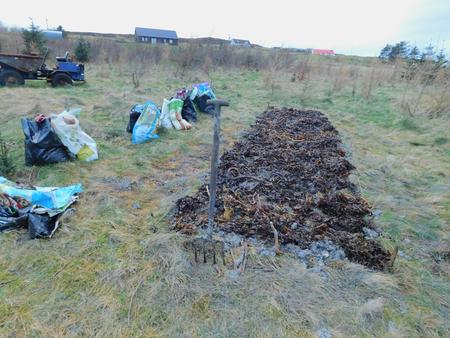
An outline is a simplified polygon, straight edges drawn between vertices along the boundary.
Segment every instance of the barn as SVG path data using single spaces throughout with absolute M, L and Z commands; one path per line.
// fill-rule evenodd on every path
M 140 42 L 154 44 L 161 44 L 178 45 L 178 37 L 176 31 L 170 30 L 155 29 L 151 28 L 147 28 L 135 27 L 135 41 Z

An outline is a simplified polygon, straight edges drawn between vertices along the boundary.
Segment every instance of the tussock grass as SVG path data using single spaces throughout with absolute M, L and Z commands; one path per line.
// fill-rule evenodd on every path
M 22 232 L 0 234 L 0 335 L 48 337 L 75 336 L 123 337 L 190 336 L 311 337 L 323 327 L 338 337 L 361 336 L 400 337 L 446 336 L 449 332 L 448 311 L 450 290 L 448 261 L 435 262 L 435 248 L 448 242 L 450 149 L 447 120 L 404 115 L 398 108 L 399 90 L 393 89 L 389 83 L 378 85 L 374 78 L 369 98 L 347 67 L 349 61 L 336 58 L 329 67 L 338 69 L 343 79 L 326 80 L 326 72 L 301 81 L 291 81 L 292 74 L 273 63 L 276 84 L 272 89 L 267 73 L 243 69 L 186 70 L 183 76 L 172 76 L 178 70 L 168 65 L 146 67 L 138 89 L 133 86 L 131 74 L 125 66 L 87 65 L 88 82 L 82 86 L 54 89 L 40 83 L 28 83 L 24 88 L 0 88 L 0 118 L 2 135 L 12 146 L 10 155 L 18 171 L 13 179 L 28 180 L 37 185 L 61 185 L 82 182 L 86 190 L 76 207 L 76 213 L 64 223 L 52 239 L 29 241 Z M 376 221 L 385 234 L 381 240 L 387 248 L 397 247 L 404 255 L 398 257 L 392 273 L 371 272 L 355 264 L 344 263 L 328 268 L 328 280 L 308 271 L 293 257 L 262 258 L 251 251 L 247 271 L 237 279 L 231 278 L 224 268 L 194 264 L 192 254 L 183 247 L 184 238 L 170 231 L 165 217 L 177 199 L 196 190 L 207 178 L 210 152 L 212 120 L 203 114 L 191 132 L 164 131 L 159 140 L 145 145 L 132 145 L 125 130 L 129 109 L 133 104 L 150 99 L 159 104 L 176 89 L 207 77 L 219 95 L 230 100 L 231 106 L 223 112 L 224 149 L 232 145 L 267 105 L 292 106 L 316 109 L 326 112 L 340 132 L 358 170 L 354 176 L 364 195 L 382 213 Z M 100 160 L 92 163 L 74 162 L 34 168 L 24 167 L 23 139 L 19 118 L 40 113 L 61 112 L 68 105 L 82 108 L 81 126 L 99 142 Z M 132 189 L 119 190 L 105 178 L 129 179 Z M 358 82 L 371 73 L 361 68 Z M 131 208 L 136 201 L 142 209 Z M 315 60 L 308 67 L 318 67 Z

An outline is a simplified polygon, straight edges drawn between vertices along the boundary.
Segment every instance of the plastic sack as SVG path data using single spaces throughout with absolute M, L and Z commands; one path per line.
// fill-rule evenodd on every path
M 201 112 L 213 115 L 214 113 L 214 105 L 210 104 L 207 103 L 207 102 L 210 98 L 210 97 L 206 95 L 202 95 L 195 98 L 193 102 L 195 107 L 197 107 L 197 110 Z
M 204 83 L 199 83 L 192 86 L 197 90 L 197 92 L 196 96 L 201 96 L 206 95 L 210 98 L 213 99 L 217 98 L 216 97 L 213 91 L 208 82 L 202 82 Z
M 212 114 L 214 113 L 214 106 L 206 103 L 210 99 L 215 99 L 216 97 L 213 91 L 208 82 L 205 82 L 194 85 L 191 91 L 190 98 L 194 106 L 197 111 Z
M 170 100 L 164 99 L 162 109 L 161 108 L 160 125 L 161 127 L 167 129 L 172 129 L 174 128 L 171 121 L 169 113 L 169 106 Z
M 50 212 L 51 214 L 60 212 L 65 209 L 77 199 L 77 194 L 83 191 L 82 185 L 78 184 L 64 187 L 34 187 L 34 189 L 26 189 L 17 187 L 15 183 L 10 181 L 5 178 L 0 176 L 0 192 L 5 193 L 13 197 L 20 197 L 25 199 L 33 205 L 43 207 L 54 212 Z
M 22 119 L 21 123 L 25 138 L 25 161 L 26 165 L 39 165 L 63 162 L 73 159 L 73 156 L 62 142 L 58 136 L 53 130 L 50 121 L 46 119 L 39 123 L 32 119 Z
M 27 214 L 16 217 L 4 217 L 0 216 L 0 232 L 6 231 L 8 230 L 20 228 L 24 228 L 28 226 L 28 214 Z
M 151 101 L 148 101 L 142 105 L 141 113 L 133 129 L 132 138 L 132 144 L 139 144 L 147 142 L 153 139 L 156 139 L 160 137 L 156 134 L 159 118 L 161 113 L 157 106 Z
M 27 221 L 28 231 L 29 235 L 31 239 L 38 238 L 50 238 L 56 230 L 58 226 L 58 215 L 52 216 L 37 214 L 33 213 L 29 213 Z
M 169 112 L 169 117 L 172 124 L 175 129 L 180 130 L 187 130 L 192 128 L 192 125 L 182 118 L 182 114 L 181 114 L 183 106 L 183 101 L 179 99 L 173 99 L 169 102 L 168 106 Z
M 194 107 L 192 102 L 188 96 L 184 101 L 181 114 L 183 119 L 187 121 L 188 122 L 196 122 L 197 120 L 197 113 Z
M 98 152 L 96 142 L 82 130 L 79 124 L 79 120 L 73 115 L 72 111 L 65 111 L 60 114 L 51 116 L 51 124 L 55 132 L 59 137 L 61 141 L 69 150 L 72 153 L 81 161 L 90 161 L 98 159 Z
M 74 116 L 78 118 L 80 117 L 81 113 L 81 108 L 71 108 L 73 109 L 66 110 L 61 113 L 62 114 L 69 114 Z
M 129 115 L 129 121 L 126 130 L 127 132 L 132 133 L 133 130 L 135 125 L 141 114 L 141 111 L 137 111 L 135 108 L 140 105 L 136 105 L 132 107 L 132 108 Z
M 179 90 L 175 93 L 174 98 L 183 100 L 183 101 L 188 97 L 188 93 L 189 94 L 187 89 L 185 88 L 183 88 Z

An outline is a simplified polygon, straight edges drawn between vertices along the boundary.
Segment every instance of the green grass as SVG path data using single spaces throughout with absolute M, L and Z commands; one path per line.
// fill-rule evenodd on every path
M 240 70 L 215 70 L 208 77 L 199 71 L 191 71 L 183 78 L 175 78 L 175 69 L 168 66 L 147 69 L 137 90 L 133 88 L 130 72 L 121 66 L 87 65 L 87 84 L 70 88 L 51 88 L 40 82 L 30 82 L 23 88 L 0 88 L 0 119 L 2 136 L 13 145 L 11 155 L 18 172 L 12 179 L 30 181 L 35 185 L 56 186 L 81 182 L 85 188 L 74 215 L 63 224 L 52 239 L 28 241 L 24 232 L 2 233 L 0 237 L 0 336 L 53 337 L 59 336 L 144 337 L 156 336 L 273 337 L 313 336 L 318 329 L 325 327 L 336 336 L 383 337 L 449 336 L 448 308 L 450 301 L 449 261 L 438 263 L 432 258 L 440 247 L 449 249 L 450 187 L 450 130 L 448 121 L 403 116 L 396 104 L 401 89 L 388 85 L 375 87 L 369 99 L 362 98 L 360 86 L 354 97 L 346 86 L 333 94 L 328 81 L 313 79 L 304 100 L 300 99 L 304 83 L 290 83 L 288 74 L 280 73 L 273 94 L 266 86 L 263 72 Z M 224 148 L 229 148 L 268 105 L 300 107 L 324 111 L 340 132 L 357 170 L 353 178 L 372 205 L 382 213 L 376 223 L 385 233 L 381 240 L 388 249 L 397 248 L 410 258 L 398 257 L 393 273 L 372 272 L 351 263 L 329 268 L 330 280 L 326 281 L 308 271 L 293 257 L 262 258 L 251 253 L 248 270 L 237 281 L 228 277 L 226 270 L 205 265 L 195 266 L 190 252 L 183 248 L 181 236 L 170 231 L 165 217 L 179 197 L 194 192 L 204 181 L 208 172 L 212 123 L 210 116 L 202 115 L 192 131 L 161 131 L 159 139 L 148 144 L 132 145 L 125 129 L 129 110 L 133 104 L 150 99 L 159 104 L 177 89 L 192 83 L 197 79 L 211 81 L 220 97 L 227 98 L 231 104 L 223 113 Z M 32 168 L 24 166 L 23 136 L 19 120 L 37 113 L 59 113 L 67 106 L 82 107 L 81 125 L 98 143 L 100 160 L 90 163 L 73 162 Z M 136 182 L 132 191 L 119 191 L 101 179 L 114 176 Z M 367 301 L 383 298 L 383 308 L 366 314 Z M 364 63 L 356 59 L 332 62 Z M 133 202 L 139 202 L 141 209 L 132 209 Z

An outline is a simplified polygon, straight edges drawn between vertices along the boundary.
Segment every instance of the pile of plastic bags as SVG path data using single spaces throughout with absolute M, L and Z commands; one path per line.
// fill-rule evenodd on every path
M 65 187 L 22 187 L 0 176 L 0 231 L 3 231 L 20 228 L 27 228 L 31 238 L 51 238 L 58 227 L 61 216 L 67 211 L 70 206 L 78 200 L 78 194 L 83 191 L 81 184 L 78 184 Z
M 146 103 L 133 106 L 131 110 L 127 127 L 128 132 L 132 133 L 132 140 L 133 144 L 144 143 L 154 139 L 158 138 L 157 132 L 158 128 L 182 130 L 188 130 L 192 128 L 192 122 L 197 122 L 197 113 L 200 112 L 212 114 L 215 111 L 213 105 L 209 105 L 207 101 L 216 97 L 209 83 L 205 82 L 194 85 L 188 90 L 184 88 L 180 90 L 169 99 L 164 99 L 161 111 L 155 103 L 148 101 Z
M 72 109 L 74 110 L 65 111 L 60 114 L 53 114 L 50 116 L 39 115 L 33 119 L 28 118 L 22 119 L 22 127 L 25 137 L 25 161 L 27 165 L 40 165 L 53 163 L 64 162 L 75 158 L 82 161 L 90 161 L 98 159 L 98 154 L 96 142 L 80 128 L 78 117 L 81 109 Z

